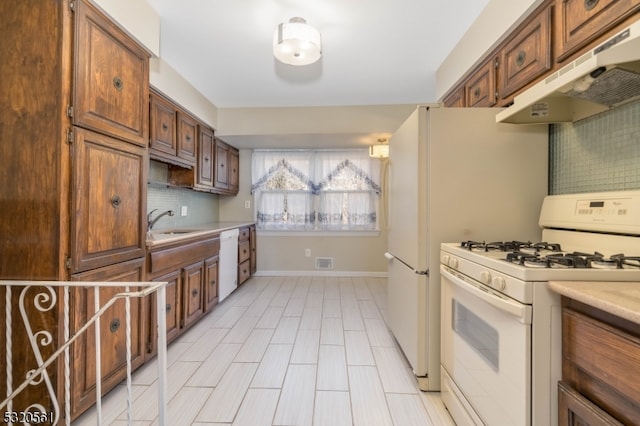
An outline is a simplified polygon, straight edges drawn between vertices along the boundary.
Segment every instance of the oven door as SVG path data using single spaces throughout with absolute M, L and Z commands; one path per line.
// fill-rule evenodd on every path
M 468 277 L 441 265 L 442 314 L 442 367 L 451 379 L 452 392 L 443 392 L 442 398 L 446 405 L 454 407 L 450 411 L 459 425 L 480 421 L 487 425 L 531 425 L 531 306 L 522 304 Z M 468 415 L 456 420 L 454 412 L 465 406 Z

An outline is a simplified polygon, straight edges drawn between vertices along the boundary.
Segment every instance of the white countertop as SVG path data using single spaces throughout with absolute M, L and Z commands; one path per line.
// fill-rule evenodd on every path
M 595 282 L 573 281 L 550 281 L 548 285 L 550 289 L 562 295 L 610 313 L 617 316 L 634 322 L 640 324 L 640 281 L 636 282 Z
M 163 229 L 153 230 L 147 233 L 147 238 L 146 243 L 147 247 L 155 247 L 179 241 L 202 236 L 219 233 L 226 230 L 252 225 L 256 222 L 247 222 L 239 221 L 237 222 L 229 221 L 227 222 L 214 222 L 193 226 L 177 227 L 169 229 Z

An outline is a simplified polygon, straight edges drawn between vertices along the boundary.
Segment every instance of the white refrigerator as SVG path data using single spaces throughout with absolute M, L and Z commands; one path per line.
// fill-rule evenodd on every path
M 388 320 L 390 328 L 411 366 L 421 389 L 427 391 L 440 391 L 440 285 L 439 260 L 440 244 L 444 242 L 511 240 L 515 239 L 540 240 L 541 231 L 537 224 L 541 205 L 548 188 L 548 125 L 522 126 L 496 123 L 497 108 L 445 108 L 419 105 L 392 136 L 389 143 L 388 210 Z

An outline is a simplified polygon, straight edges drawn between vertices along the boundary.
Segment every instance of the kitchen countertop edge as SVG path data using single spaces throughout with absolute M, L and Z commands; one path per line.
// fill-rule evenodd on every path
M 559 294 L 589 305 L 627 320 L 640 324 L 640 282 L 596 282 L 574 281 L 551 281 L 547 284 L 551 290 Z
M 176 230 L 183 229 L 194 230 L 191 232 L 170 236 L 155 237 L 158 239 L 151 238 L 147 235 L 146 244 L 147 248 L 155 248 L 161 246 L 170 244 L 181 241 L 186 241 L 193 238 L 219 233 L 227 230 L 249 226 L 255 224 L 255 222 L 249 221 L 239 221 L 237 222 L 214 222 L 200 225 L 171 228 Z M 162 233 L 164 230 L 150 231 L 152 235 L 155 233 Z

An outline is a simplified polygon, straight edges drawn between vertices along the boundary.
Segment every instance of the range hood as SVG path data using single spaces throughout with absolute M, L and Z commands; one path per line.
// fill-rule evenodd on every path
M 640 22 L 639 20 L 615 36 L 581 56 L 514 98 L 513 104 L 496 115 L 496 122 L 523 124 L 572 122 L 579 120 L 640 98 Z

